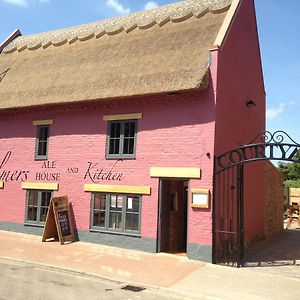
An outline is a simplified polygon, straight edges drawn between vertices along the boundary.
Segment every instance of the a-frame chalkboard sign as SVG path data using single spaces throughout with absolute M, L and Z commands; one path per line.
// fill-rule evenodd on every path
M 53 197 L 51 198 L 45 224 L 42 240 L 44 242 L 50 239 L 59 239 L 60 243 L 63 244 L 66 242 L 74 242 L 74 233 L 70 210 L 67 195 L 62 197 Z

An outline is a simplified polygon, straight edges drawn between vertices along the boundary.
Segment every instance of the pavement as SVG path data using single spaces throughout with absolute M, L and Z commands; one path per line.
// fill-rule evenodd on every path
M 292 245 L 299 250 L 287 260 L 289 265 L 281 264 L 281 268 L 289 268 L 286 272 L 276 271 L 278 267 L 275 260 L 272 264 L 266 264 L 262 268 L 262 260 L 271 261 L 270 253 L 266 254 L 268 258 L 259 257 L 258 253 L 264 253 L 263 250 L 257 251 L 256 256 L 252 257 L 250 267 L 242 268 L 235 268 L 220 266 L 198 261 L 191 260 L 186 257 L 161 253 L 155 254 L 81 242 L 77 242 L 63 245 L 55 241 L 41 243 L 41 237 L 32 235 L 4 231 L 0 231 L 0 260 L 30 263 L 45 269 L 56 270 L 87 276 L 159 290 L 168 294 L 182 295 L 182 299 L 281 299 L 288 295 L 289 299 L 299 299 L 299 294 L 297 287 L 300 282 L 300 255 L 300 231 L 288 229 L 287 233 L 296 232 L 292 237 Z M 282 250 L 275 248 L 271 251 L 278 253 Z M 285 246 L 289 240 L 285 239 Z

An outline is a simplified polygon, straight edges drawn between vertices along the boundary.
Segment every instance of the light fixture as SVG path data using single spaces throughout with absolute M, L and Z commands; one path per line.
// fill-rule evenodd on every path
M 256 104 L 253 100 L 249 99 L 246 103 L 246 105 L 249 109 L 250 108 L 256 105 Z

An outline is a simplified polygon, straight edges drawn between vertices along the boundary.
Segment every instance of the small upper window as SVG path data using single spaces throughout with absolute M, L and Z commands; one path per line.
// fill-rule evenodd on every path
M 125 121 L 112 121 L 108 123 L 108 133 L 106 155 L 107 158 L 134 158 L 135 156 L 137 129 L 137 120 L 127 120 Z
M 37 130 L 36 147 L 35 158 L 38 159 L 47 159 L 48 151 L 49 133 L 49 128 L 51 128 L 47 125 L 40 125 L 42 126 L 37 126 Z

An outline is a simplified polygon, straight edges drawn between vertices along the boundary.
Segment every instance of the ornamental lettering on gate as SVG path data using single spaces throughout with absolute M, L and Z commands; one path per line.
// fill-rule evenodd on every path
M 299 158 L 295 157 L 296 153 L 300 150 L 300 144 L 298 144 L 286 133 L 282 131 L 277 131 L 273 134 L 267 131 L 262 135 L 257 136 L 250 144 L 242 145 L 238 148 L 234 149 L 216 157 L 216 171 L 217 173 L 223 170 L 228 169 L 234 166 L 243 164 L 243 163 L 260 160 L 276 160 L 294 162 L 300 162 Z M 286 142 L 283 140 L 287 137 L 290 141 Z M 258 136 L 261 138 L 257 141 Z

